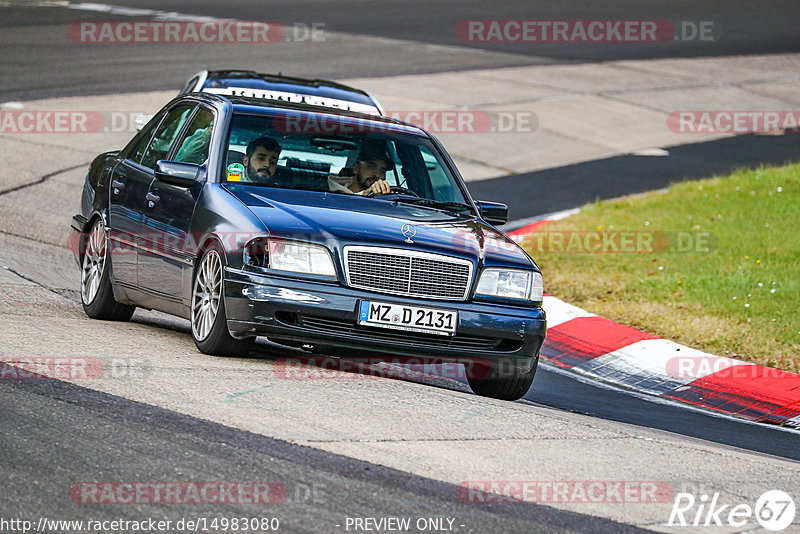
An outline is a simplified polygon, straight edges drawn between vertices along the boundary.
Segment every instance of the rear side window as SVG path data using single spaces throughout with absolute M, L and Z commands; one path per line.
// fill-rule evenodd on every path
M 154 132 L 160 123 L 160 120 L 155 120 L 150 127 L 142 132 L 137 143 L 130 151 L 127 156 L 127 158 L 137 163 L 140 162 L 152 137 Z
M 155 135 L 148 146 L 140 163 L 145 167 L 153 169 L 157 161 L 165 159 L 172 145 L 193 108 L 191 105 L 181 105 L 172 109 L 161 123 L 156 131 Z
M 181 90 L 179 93 L 179 95 L 193 91 L 193 90 L 200 78 L 199 74 L 190 79 Z
M 172 160 L 180 162 L 198 164 L 202 164 L 208 159 L 209 147 L 214 120 L 214 116 L 212 112 L 206 109 L 200 108 L 189 125 L 176 153 Z

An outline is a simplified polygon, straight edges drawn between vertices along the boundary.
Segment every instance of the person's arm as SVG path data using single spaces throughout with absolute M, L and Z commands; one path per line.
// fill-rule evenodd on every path
M 330 192 L 350 194 L 354 194 L 347 186 L 343 185 L 336 180 L 336 178 L 342 178 L 331 174 L 328 178 L 328 187 Z

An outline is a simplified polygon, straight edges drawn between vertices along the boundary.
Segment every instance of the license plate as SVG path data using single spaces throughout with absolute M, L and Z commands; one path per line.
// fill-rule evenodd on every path
M 360 303 L 358 324 L 381 327 L 391 329 L 420 332 L 443 335 L 454 335 L 458 321 L 458 312 L 454 311 L 403 305 L 362 300 Z

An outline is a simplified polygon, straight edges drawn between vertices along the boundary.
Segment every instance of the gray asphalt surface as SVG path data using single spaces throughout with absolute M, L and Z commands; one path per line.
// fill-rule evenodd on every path
M 141 520 L 145 518 L 178 521 L 183 518 L 279 518 L 281 532 L 346 532 L 346 517 L 446 517 L 454 519 L 454 530 L 461 532 L 521 532 L 544 531 L 575 532 L 637 532 L 641 530 L 602 519 L 527 504 L 479 506 L 457 500 L 455 486 L 314 449 L 295 445 L 142 404 L 59 381 L 30 379 L 0 381 L 0 448 L 3 452 L 2 484 L 7 490 L 0 503 L 0 516 L 22 518 L 37 522 L 40 517 L 62 520 Z M 104 505 L 80 504 L 68 498 L 70 487 L 80 481 L 168 482 L 185 480 L 275 482 L 285 487 L 285 498 L 273 504 L 242 504 L 192 505 L 126 504 Z
M 70 23 L 81 21 L 127 20 L 154 20 L 154 15 L 129 16 L 48 6 L 53 3 L 16 0 L 1 8 L 0 46 L 4 52 L 0 58 L 0 101 L 47 97 L 180 88 L 190 75 L 204 68 L 243 68 L 305 76 L 345 78 L 539 64 L 675 57 L 691 57 L 791 52 L 800 49 L 800 11 L 792 0 L 778 0 L 754 5 L 751 1 L 668 2 L 653 0 L 632 3 L 622 0 L 599 3 L 583 0 L 574 2 L 509 0 L 494 2 L 467 0 L 373 2 L 366 0 L 326 2 L 282 0 L 266 4 L 244 0 L 221 2 L 214 0 L 129 1 L 115 0 L 104 4 L 203 16 L 258 21 L 276 21 L 288 27 L 317 24 L 329 34 L 324 42 L 298 41 L 264 45 L 189 45 L 185 46 L 108 44 L 96 45 L 72 42 L 66 34 Z M 666 20 L 672 24 L 708 22 L 714 24 L 714 39 L 641 43 L 575 43 L 463 42 L 455 31 L 462 20 Z M 399 56 L 397 39 L 408 41 Z
M 269 4 L 218 1 L 135 2 L 135 7 L 250 20 L 277 20 L 285 24 L 321 22 L 334 34 L 327 43 L 284 43 L 254 54 L 252 47 L 91 46 L 70 42 L 65 27 L 73 21 L 132 18 L 46 6 L 1 7 L 0 101 L 85 94 L 102 94 L 178 87 L 196 70 L 231 66 L 335 78 L 628 58 L 670 57 L 798 51 L 799 10 L 789 1 L 764 4 L 758 17 L 751 16 L 752 2 L 676 3 L 666 6 L 656 2 L 566 3 L 494 2 L 273 2 Z M 337 532 L 344 516 L 451 516 L 463 532 L 623 532 L 634 528 L 594 517 L 532 505 L 476 507 L 459 502 L 452 484 L 249 432 L 197 417 L 54 380 L 0 381 L 0 450 L 5 461 L 0 464 L 0 517 L 175 519 L 192 516 L 274 516 L 282 519 L 282 530 L 297 532 Z M 800 459 L 796 434 L 715 417 L 580 382 L 542 366 L 527 400 L 539 406 L 518 405 L 538 415 L 563 412 L 578 421 L 597 421 L 599 429 L 638 428 L 651 439 L 667 436 L 692 449 L 722 450 L 716 469 L 725 471 L 730 457 Z M 697 170 L 726 169 L 732 154 L 758 153 L 740 164 L 796 159 L 796 137 L 777 138 L 753 138 L 674 150 L 662 175 L 644 180 L 664 158 L 612 159 L 549 171 L 542 177 L 560 183 L 546 199 L 525 189 L 512 209 L 515 217 L 535 215 L 602 197 L 658 187 Z M 459 42 L 452 27 L 468 18 L 613 19 L 709 20 L 718 22 L 725 38 L 713 43 L 666 43 L 654 46 L 470 44 Z M 286 502 L 264 511 L 245 506 L 206 507 L 141 505 L 89 507 L 68 501 L 68 487 L 80 480 L 265 480 L 283 482 L 290 492 Z M 49 299 L 40 295 L 9 315 L 30 317 L 32 346 L 47 346 L 48 332 L 81 314 L 76 295 L 77 268 L 36 228 L 15 238 L 4 219 L 2 261 L 47 291 Z M 180 365 L 193 366 L 196 356 L 184 323 L 137 311 L 134 324 L 110 339 L 122 348 L 140 339 L 163 340 L 163 358 L 174 355 Z M 41 198 L 43 213 L 58 205 L 57 175 L 1 197 L 8 206 L 29 206 L 31 198 Z M 422 406 L 439 391 L 464 391 L 463 384 L 423 380 Z M 74 347 L 93 327 L 86 321 L 83 332 L 63 330 L 63 347 Z M 3 273 L 6 295 L 24 281 L 9 271 Z M 489 199 L 490 184 L 470 185 L 476 196 Z M 399 58 L 394 38 L 414 41 Z M 577 177 L 589 174 L 603 187 L 592 189 Z M 319 497 L 306 497 L 306 488 L 322 489 Z M 516 188 L 521 177 L 510 177 L 505 186 Z M 681 457 L 663 460 L 680 466 Z M 624 458 L 608 458 L 604 461 L 624 463 Z M 193 392 L 201 402 L 203 390 Z
M 751 134 L 712 141 L 669 147 L 669 156 L 640 156 L 630 154 L 494 179 L 469 182 L 471 196 L 477 199 L 503 202 L 508 204 L 512 221 L 582 206 L 591 202 L 664 188 L 675 182 L 727 174 L 738 169 L 759 167 L 763 165 L 782 165 L 800 161 L 800 136 L 794 133 L 781 136 L 762 136 Z M 508 195 L 508 191 L 515 191 L 516 195 Z
M 667 431 L 689 437 L 794 460 L 800 460 L 799 434 L 791 431 L 779 431 L 768 425 L 755 424 L 726 417 L 719 417 L 704 411 L 688 409 L 678 404 L 665 402 L 645 396 L 638 397 L 621 391 L 617 388 L 605 389 L 594 384 L 579 381 L 567 373 L 559 372 L 550 366 L 540 366 L 534 385 L 524 398 L 540 405 L 644 427 Z
M 215 17 L 232 16 L 249 20 L 276 20 L 285 24 L 321 20 L 329 30 L 448 45 L 466 45 L 490 51 L 550 58 L 560 61 L 587 61 L 773 53 L 796 51 L 800 40 L 795 28 L 800 22 L 800 12 L 795 3 L 785 0 L 759 4 L 756 11 L 752 2 L 744 1 L 669 2 L 649 0 L 632 3 L 624 0 L 613 0 L 600 3 L 584 0 L 570 2 L 511 0 L 496 2 L 449 0 L 433 2 L 422 0 L 381 2 L 379 7 L 369 0 L 350 0 L 320 3 L 312 0 L 271 2 L 268 9 L 246 0 L 226 2 L 224 7 L 213 0 L 202 0 L 191 3 L 191 13 Z M 458 38 L 454 29 L 463 20 L 666 20 L 675 25 L 682 21 L 706 21 L 715 24 L 718 39 L 711 41 L 693 40 L 644 44 L 608 43 L 577 44 L 573 43 L 466 43 Z M 182 0 L 162 1 L 145 0 L 135 5 L 155 9 L 182 11 L 187 5 Z M 109 4 L 130 5 L 123 0 L 114 0 Z

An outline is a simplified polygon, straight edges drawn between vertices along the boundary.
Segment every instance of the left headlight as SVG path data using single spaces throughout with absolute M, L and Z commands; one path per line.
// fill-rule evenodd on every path
M 475 295 L 541 302 L 543 298 L 543 278 L 539 272 L 508 269 L 487 268 L 482 272 Z
M 323 276 L 336 277 L 336 272 L 330 252 L 325 246 L 315 244 L 280 240 L 259 238 L 252 241 L 246 245 L 244 253 L 244 260 L 246 264 L 278 270 Z

